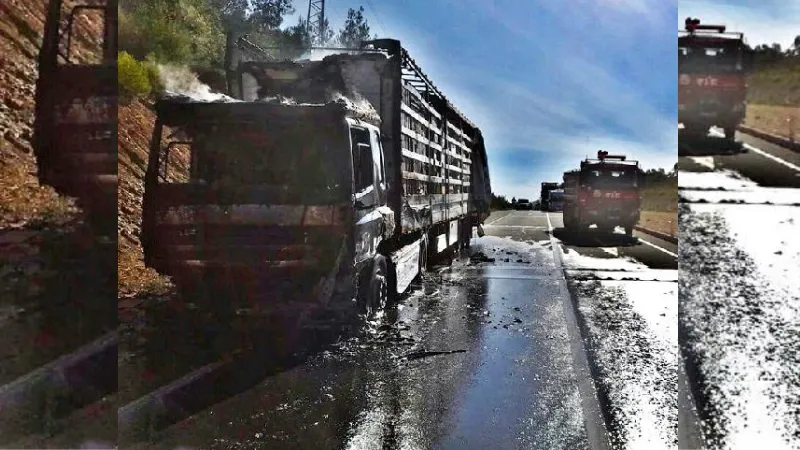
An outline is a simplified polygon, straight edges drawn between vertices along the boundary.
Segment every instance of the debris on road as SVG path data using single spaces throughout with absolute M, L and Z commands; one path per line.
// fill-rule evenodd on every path
M 703 426 L 707 434 L 714 436 L 713 449 L 755 448 L 794 449 L 800 445 L 800 427 L 797 420 L 797 405 L 800 400 L 800 385 L 795 368 L 800 364 L 800 357 L 795 350 L 800 346 L 800 286 L 795 282 L 793 272 L 800 264 L 800 246 L 793 223 L 800 219 L 800 207 L 770 206 L 691 205 L 683 208 L 680 221 L 682 278 L 681 283 L 681 337 L 683 349 L 698 373 L 696 381 L 705 394 L 708 405 Z
M 463 353 L 467 350 L 459 349 L 461 350 L 439 351 L 418 351 L 414 352 L 404 355 L 403 359 L 410 360 L 416 360 L 434 356 L 446 355 L 450 354 Z

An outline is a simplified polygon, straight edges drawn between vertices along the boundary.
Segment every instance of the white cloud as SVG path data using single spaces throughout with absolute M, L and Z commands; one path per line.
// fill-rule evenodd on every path
M 695 17 L 707 23 L 722 24 L 727 25 L 728 31 L 738 31 L 743 32 L 748 43 L 752 45 L 779 43 L 784 49 L 792 44 L 795 37 L 800 34 L 800 2 L 788 1 L 773 2 L 760 0 L 753 0 L 752 6 L 738 6 L 726 5 L 718 1 L 710 0 L 701 0 L 695 1 L 679 0 L 679 28 L 683 30 L 683 22 L 686 17 Z

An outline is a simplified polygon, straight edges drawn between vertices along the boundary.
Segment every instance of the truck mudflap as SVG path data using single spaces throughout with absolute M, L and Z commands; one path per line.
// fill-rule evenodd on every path
M 420 254 L 421 244 L 421 239 L 419 239 L 403 247 L 391 254 L 390 259 L 395 267 L 396 279 L 396 293 L 399 295 L 405 292 L 419 273 Z
M 161 273 L 171 276 L 180 285 L 207 285 L 240 293 L 251 301 L 271 303 L 298 302 L 305 303 L 327 303 L 336 285 L 336 276 L 345 257 L 347 242 L 349 204 L 319 205 L 280 205 L 215 203 L 225 195 L 196 185 L 160 185 L 148 200 L 152 210 L 143 227 L 143 239 L 146 263 Z

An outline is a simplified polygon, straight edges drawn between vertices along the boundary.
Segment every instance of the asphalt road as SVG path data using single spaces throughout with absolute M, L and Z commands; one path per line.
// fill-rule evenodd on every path
M 764 362 L 774 359 L 774 352 L 764 349 L 764 342 L 778 341 L 777 348 L 796 348 L 792 341 L 785 342 L 771 336 L 769 331 L 759 335 L 758 323 L 782 336 L 785 328 L 770 312 L 790 310 L 797 296 L 786 298 L 769 290 L 781 284 L 770 278 L 774 268 L 791 267 L 796 254 L 787 243 L 793 236 L 790 223 L 800 200 L 800 154 L 743 133 L 737 133 L 736 143 L 726 143 L 713 132 L 706 138 L 692 142 L 681 140 L 679 166 L 680 171 L 703 172 L 692 177 L 681 176 L 679 183 L 681 192 L 680 232 L 682 243 L 680 254 L 685 276 L 681 276 L 679 338 L 686 375 L 680 385 L 687 401 L 696 407 L 694 413 L 701 423 L 708 448 L 740 448 L 754 442 L 772 448 L 794 448 L 798 434 L 793 444 L 768 440 L 778 440 L 779 434 L 790 440 L 791 433 L 783 432 L 783 421 L 797 424 L 796 417 L 764 417 L 778 408 L 768 404 L 758 409 L 752 406 L 759 403 L 746 388 L 749 374 L 755 371 L 762 380 L 777 380 L 781 394 L 775 396 L 777 404 L 789 404 L 796 395 L 796 378 L 770 372 Z M 786 261 L 779 260 L 766 263 L 756 260 L 762 250 L 775 247 L 767 253 L 777 258 L 786 254 Z M 719 361 L 735 359 L 749 363 L 727 366 Z M 794 366 L 793 353 L 781 367 Z M 790 276 L 782 278 L 791 285 Z M 735 305 L 749 305 L 739 309 Z
M 796 152 L 737 131 L 735 142 L 731 143 L 722 138 L 717 130 L 713 130 L 707 137 L 700 139 L 689 139 L 679 133 L 679 170 L 694 172 L 705 172 L 726 170 L 733 171 L 765 187 L 800 187 L 800 152 Z
M 181 351 L 170 351 L 170 344 L 179 344 L 160 335 L 164 347 L 126 356 L 130 369 L 120 368 L 121 395 L 125 398 L 120 419 L 120 448 L 196 448 L 217 449 L 250 448 L 466 449 L 473 448 L 576 449 L 610 448 L 607 427 L 608 409 L 599 399 L 581 338 L 559 254 L 567 250 L 608 259 L 629 256 L 653 268 L 677 269 L 676 246 L 639 233 L 636 240 L 628 241 L 622 235 L 600 242 L 593 238 L 559 244 L 560 215 L 531 212 L 500 212 L 487 221 L 485 237 L 474 239 L 470 255 L 449 266 L 430 271 L 396 306 L 354 338 L 338 340 L 336 336 L 306 341 L 307 348 L 297 348 L 287 357 L 263 358 L 249 369 L 265 373 L 249 385 L 229 386 L 253 381 L 229 376 L 199 383 L 196 376 L 177 389 L 162 386 L 180 376 L 178 369 L 158 374 L 158 363 L 192 353 L 187 343 Z M 139 393 L 158 386 L 163 419 L 141 429 L 130 425 L 138 401 L 133 400 Z M 126 393 L 123 388 L 142 366 L 149 366 L 149 381 Z M 213 357 L 197 342 L 194 350 L 205 355 L 185 364 L 172 364 L 187 371 Z M 228 391 L 233 395 L 208 406 L 201 400 L 213 392 Z M 555 242 L 556 246 L 532 245 L 539 241 Z M 156 338 L 142 334 L 138 341 Z

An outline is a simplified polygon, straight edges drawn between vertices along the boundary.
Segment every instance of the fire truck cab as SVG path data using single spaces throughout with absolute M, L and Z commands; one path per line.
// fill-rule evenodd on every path
M 679 101 L 678 121 L 684 125 L 684 134 L 694 136 L 705 136 L 713 125 L 723 129 L 727 139 L 733 140 L 737 126 L 744 121 L 746 110 L 746 73 L 749 67 L 752 54 L 746 44 L 742 33 L 726 32 L 725 25 L 702 25 L 698 19 L 686 18 L 685 29 L 679 32 L 678 43 Z
M 596 224 L 599 232 L 611 233 L 618 226 L 622 226 L 625 230 L 626 235 L 631 236 L 634 227 L 639 220 L 641 199 L 640 193 L 643 177 L 638 161 L 630 161 L 623 155 L 609 155 L 607 151 L 598 151 L 598 158 L 594 160 L 588 158 L 581 162 L 580 169 L 565 172 L 563 176 L 564 184 L 564 195 L 563 218 L 565 228 L 571 232 L 581 232 Z

